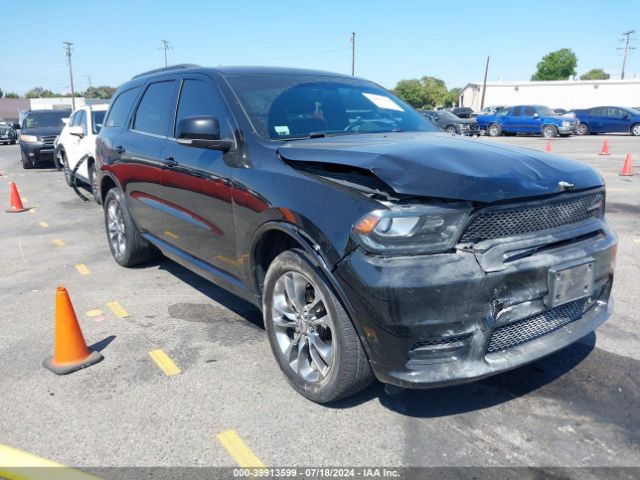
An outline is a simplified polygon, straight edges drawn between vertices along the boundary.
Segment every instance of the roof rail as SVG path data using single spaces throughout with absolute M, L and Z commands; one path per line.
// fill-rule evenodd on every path
M 132 77 L 132 80 L 140 77 L 152 74 L 168 71 L 174 70 L 191 68 L 200 67 L 200 65 L 194 64 L 177 64 L 171 66 L 155 69 L 138 74 Z

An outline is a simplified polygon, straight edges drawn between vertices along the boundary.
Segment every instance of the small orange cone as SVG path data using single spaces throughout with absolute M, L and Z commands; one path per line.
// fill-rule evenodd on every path
M 5 211 L 8 213 L 16 213 L 23 212 L 29 210 L 23 206 L 17 187 L 15 182 L 10 182 L 10 208 Z
M 104 358 L 99 351 L 90 352 L 87 346 L 78 322 L 77 318 L 67 291 L 64 287 L 58 287 L 56 291 L 54 356 L 42 362 L 44 367 L 59 375 L 68 374 L 100 362 Z
M 547 152 L 551 152 L 552 148 L 551 147 L 551 143 L 549 140 L 546 145 L 545 150 Z
M 623 167 L 619 175 L 622 176 L 633 176 L 632 167 L 632 160 L 631 155 L 629 152 L 626 157 L 624 162 Z
M 610 155 L 609 153 L 609 149 L 608 140 L 604 140 L 604 141 L 601 152 L 600 151 L 599 155 Z

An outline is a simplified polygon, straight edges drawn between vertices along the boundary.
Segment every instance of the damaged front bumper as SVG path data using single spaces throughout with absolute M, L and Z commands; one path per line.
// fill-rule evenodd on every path
M 336 276 L 345 294 L 369 356 L 371 366 L 379 380 L 402 387 L 423 388 L 473 381 L 529 363 L 554 352 L 589 334 L 610 316 L 614 304 L 610 297 L 617 240 L 604 220 L 594 218 L 565 227 L 516 237 L 485 241 L 468 248 L 460 248 L 454 253 L 398 257 L 370 255 L 358 248 L 337 266 Z

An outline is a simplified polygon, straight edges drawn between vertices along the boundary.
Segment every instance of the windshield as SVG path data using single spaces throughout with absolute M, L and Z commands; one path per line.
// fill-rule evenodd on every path
M 452 113 L 448 112 L 439 112 L 438 114 L 443 118 L 452 121 L 459 121 L 461 120 L 460 117 L 459 117 Z
M 543 116 L 548 116 L 550 115 L 553 116 L 558 114 L 552 110 L 548 107 L 544 106 L 538 106 L 537 109 L 538 113 Z
M 104 119 L 106 112 L 107 111 L 93 111 L 92 114 L 93 132 L 94 134 L 98 134 L 103 125 Z
M 268 140 L 286 140 L 313 136 L 402 131 L 438 131 L 433 125 L 411 107 L 373 83 L 361 80 L 321 75 L 291 75 L 258 74 L 254 75 L 232 75 L 227 77 L 240 100 L 258 134 Z
M 65 111 L 57 111 L 53 110 L 49 112 L 29 112 L 23 122 L 23 126 L 27 129 L 31 128 L 48 127 L 64 127 L 63 118 L 69 117 L 69 112 Z
M 7 126 L 9 125 L 8 122 L 7 122 L 2 118 L 0 118 L 0 125 Z

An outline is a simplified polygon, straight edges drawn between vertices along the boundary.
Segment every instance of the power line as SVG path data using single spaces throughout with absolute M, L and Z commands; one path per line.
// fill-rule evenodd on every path
M 168 66 L 167 57 L 167 50 L 172 49 L 172 48 L 167 40 L 161 40 L 162 44 L 162 46 L 158 48 L 164 50 L 164 62 L 166 68 Z
M 621 73 L 621 79 L 624 79 L 627 56 L 629 50 L 635 50 L 635 47 L 629 47 L 630 35 L 635 34 L 635 30 L 631 30 L 622 33 L 623 37 L 627 37 L 619 40 L 625 42 L 625 46 L 617 49 L 620 50 L 624 50 L 623 61 Z
M 65 54 L 67 57 L 69 69 L 70 84 L 71 90 L 72 109 L 75 110 L 75 96 L 73 80 L 72 64 L 71 55 L 73 43 L 67 42 L 62 42 L 65 46 Z

